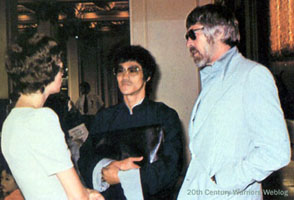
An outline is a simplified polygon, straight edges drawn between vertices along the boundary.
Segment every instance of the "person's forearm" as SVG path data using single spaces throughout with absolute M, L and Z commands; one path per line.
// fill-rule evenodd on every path
M 61 184 L 62 185 L 69 200 L 88 200 L 88 194 L 86 190 L 82 184 L 74 168 L 71 168 L 64 171 L 60 172 L 59 172 L 56 174 Z

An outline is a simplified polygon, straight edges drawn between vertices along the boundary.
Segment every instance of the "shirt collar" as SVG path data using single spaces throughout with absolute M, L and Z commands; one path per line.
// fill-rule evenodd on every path
M 222 79 L 224 77 L 226 73 L 228 68 L 228 64 L 229 64 L 233 56 L 238 53 L 238 51 L 237 47 L 233 47 L 227 51 L 221 58 L 214 62 L 211 66 L 207 66 L 200 70 L 201 77 L 201 81 L 202 79 L 204 80 L 208 77 L 214 76 L 220 74 L 221 74 Z
M 125 103 L 125 105 L 128 109 L 131 116 L 133 113 L 133 111 L 135 107 L 141 105 L 145 98 L 142 98 L 139 102 L 138 100 L 138 104 L 137 102 L 136 104 L 131 107 L 133 108 L 129 108 Z

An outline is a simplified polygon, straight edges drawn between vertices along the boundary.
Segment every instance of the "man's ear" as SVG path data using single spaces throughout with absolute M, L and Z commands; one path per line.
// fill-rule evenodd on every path
M 225 35 L 223 34 L 225 34 L 223 28 L 219 28 L 215 31 L 214 36 L 215 39 L 213 40 L 218 41 L 218 40 L 222 41 L 222 39 L 223 39 Z

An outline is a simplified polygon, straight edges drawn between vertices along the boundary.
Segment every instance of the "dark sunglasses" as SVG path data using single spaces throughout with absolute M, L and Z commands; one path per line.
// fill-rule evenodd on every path
M 195 29 L 191 29 L 187 32 L 185 36 L 186 40 L 190 39 L 189 38 L 193 40 L 196 40 L 197 39 L 196 32 L 204 29 L 204 27 L 200 27 L 202 28 Z
M 137 66 L 131 66 L 126 69 L 120 66 L 119 67 L 114 69 L 114 75 L 117 76 L 123 75 L 125 72 L 132 76 L 137 75 L 140 70 L 141 72 L 141 69 Z

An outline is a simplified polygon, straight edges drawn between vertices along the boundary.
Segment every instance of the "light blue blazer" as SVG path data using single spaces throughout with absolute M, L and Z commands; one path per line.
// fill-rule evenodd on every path
M 208 200 L 212 199 L 223 200 L 235 199 L 242 200 L 256 200 L 262 199 L 262 190 L 260 182 L 273 172 L 287 165 L 290 160 L 290 143 L 283 113 L 281 109 L 276 86 L 271 73 L 263 66 L 257 63 L 244 58 L 238 51 L 236 46 L 227 52 L 224 56 L 212 65 L 201 70 L 201 78 L 202 90 L 196 102 L 192 112 L 189 128 L 189 137 L 190 141 L 189 146 L 191 154 L 191 161 L 178 197 L 179 200 L 199 199 Z M 215 175 L 216 185 L 210 178 Z

